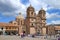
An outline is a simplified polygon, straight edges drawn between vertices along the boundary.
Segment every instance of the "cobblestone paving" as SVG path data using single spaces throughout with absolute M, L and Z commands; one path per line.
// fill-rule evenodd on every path
M 49 38 L 51 37 L 45 38 L 41 36 L 42 37 L 36 37 L 34 38 L 30 37 L 26 37 L 22 38 L 19 36 L 10 36 L 4 35 L 0 35 L 0 40 L 56 40 L 58 39 L 53 37 Z

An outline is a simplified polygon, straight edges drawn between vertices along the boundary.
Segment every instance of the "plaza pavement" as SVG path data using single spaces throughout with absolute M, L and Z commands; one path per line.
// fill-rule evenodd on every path
M 57 38 L 52 37 L 54 36 L 50 37 L 48 35 L 48 38 L 44 38 L 44 36 L 36 36 L 35 38 L 29 37 L 25 36 L 27 37 L 21 38 L 20 36 L 16 36 L 4 35 L 0 35 L 0 40 L 57 40 Z

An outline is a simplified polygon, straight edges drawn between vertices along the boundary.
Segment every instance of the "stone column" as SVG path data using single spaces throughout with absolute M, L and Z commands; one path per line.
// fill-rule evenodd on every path
M 22 32 L 22 27 L 20 25 L 18 28 L 18 35 L 20 36 Z
M 46 35 L 46 28 L 42 28 L 42 35 Z
M 40 33 L 42 36 L 42 28 L 40 28 Z

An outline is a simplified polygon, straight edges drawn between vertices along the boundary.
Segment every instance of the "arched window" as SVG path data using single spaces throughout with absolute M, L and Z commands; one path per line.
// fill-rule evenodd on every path
M 32 25 L 33 27 L 33 22 Z
M 33 12 L 31 12 L 31 15 L 33 15 Z

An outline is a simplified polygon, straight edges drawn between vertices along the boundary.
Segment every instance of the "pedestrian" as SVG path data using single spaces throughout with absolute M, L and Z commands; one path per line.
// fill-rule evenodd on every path
M 32 35 L 33 39 L 35 36 L 36 35 Z
M 21 38 L 23 38 L 23 33 L 21 33 Z
M 60 40 L 60 37 L 57 39 Z

